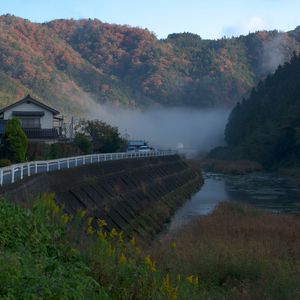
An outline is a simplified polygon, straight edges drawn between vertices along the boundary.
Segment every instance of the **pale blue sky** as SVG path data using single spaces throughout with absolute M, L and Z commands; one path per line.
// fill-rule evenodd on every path
M 36 22 L 43 22 L 60 18 L 97 18 L 104 22 L 120 24 L 125 24 L 147 28 L 152 31 L 160 38 L 164 38 L 170 33 L 187 31 L 199 34 L 204 38 L 218 38 L 224 36 L 244 34 L 257 30 L 265 29 L 269 30 L 276 29 L 287 31 L 293 29 L 300 24 L 300 0 L 294 0 L 0 0 L 0 14 L 10 13 Z

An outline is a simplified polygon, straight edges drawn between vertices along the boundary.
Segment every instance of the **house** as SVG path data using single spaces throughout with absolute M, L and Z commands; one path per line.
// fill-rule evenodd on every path
M 62 130 L 63 118 L 59 116 L 60 112 L 34 99 L 29 95 L 19 101 L 1 109 L 0 110 L 0 136 L 4 134 L 5 130 L 5 125 L 9 119 L 14 117 L 19 120 L 22 128 L 27 136 L 29 140 L 35 141 L 50 142 L 54 142 L 58 140 L 63 137 Z

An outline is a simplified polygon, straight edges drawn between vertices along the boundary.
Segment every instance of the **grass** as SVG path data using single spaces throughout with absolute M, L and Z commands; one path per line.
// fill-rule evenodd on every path
M 253 172 L 262 171 L 263 170 L 262 166 L 258 163 L 253 161 L 243 160 L 225 160 L 209 159 L 205 159 L 200 162 L 200 167 L 208 171 L 224 173 L 229 174 L 244 174 Z
M 300 218 L 295 216 L 276 215 L 263 212 L 236 204 L 223 203 L 210 215 L 200 219 L 184 228 L 176 237 L 165 235 L 160 242 L 152 247 L 151 253 L 158 262 L 159 267 L 174 274 L 179 272 L 185 277 L 191 274 L 197 274 L 199 278 L 200 290 L 200 299 L 237 299 L 241 300 L 270 299 L 300 299 Z M 173 242 L 177 244 L 175 250 L 169 245 Z

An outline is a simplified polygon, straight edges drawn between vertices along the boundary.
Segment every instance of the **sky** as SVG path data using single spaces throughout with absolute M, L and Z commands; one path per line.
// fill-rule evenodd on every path
M 203 38 L 216 38 L 236 36 L 259 30 L 271 30 L 276 29 L 284 31 L 292 30 L 300 24 L 300 0 L 295 0 L 0 0 L 0 14 L 11 14 L 37 22 L 46 22 L 54 19 L 69 18 L 79 19 L 86 18 L 96 18 L 104 22 L 119 24 L 124 24 L 146 28 L 156 34 L 158 38 L 166 38 L 169 33 L 191 32 L 198 34 Z

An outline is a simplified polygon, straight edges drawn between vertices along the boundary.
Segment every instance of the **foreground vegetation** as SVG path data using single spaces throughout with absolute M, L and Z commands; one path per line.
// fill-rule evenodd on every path
M 145 256 L 137 246 L 134 237 L 125 244 L 123 234 L 113 229 L 110 233 L 105 232 L 105 220 L 95 220 L 87 215 L 86 211 L 79 210 L 76 216 L 70 216 L 64 213 L 62 209 L 54 203 L 54 195 L 45 195 L 34 202 L 31 209 L 19 207 L 3 200 L 0 201 L 0 299 L 98 299 L 102 300 L 115 299 L 133 300 L 158 299 L 197 299 L 198 287 L 198 281 L 175 277 L 158 269 L 150 256 Z
M 236 204 L 223 203 L 209 216 L 198 220 L 185 228 L 175 236 L 164 236 L 151 252 L 158 261 L 160 267 L 174 273 L 180 272 L 184 276 L 191 274 L 198 274 L 200 287 L 200 299 L 226 299 L 235 300 L 276 299 L 280 300 L 287 299 L 300 299 L 300 270 L 299 266 L 300 244 L 300 221 L 299 216 L 276 215 L 259 211 Z M 168 246 L 174 241 L 175 251 Z
M 87 211 L 79 210 L 75 216 L 67 215 L 54 201 L 54 195 L 44 195 L 35 201 L 31 208 L 20 207 L 3 200 L 0 201 L 0 299 L 110 299 L 139 300 L 154 299 L 186 300 L 197 299 L 237 299 L 241 300 L 264 299 L 299 299 L 300 291 L 300 270 L 299 266 L 300 244 L 300 219 L 296 216 L 273 215 L 235 204 L 223 204 L 211 215 L 196 221 L 174 236 L 165 235 L 149 249 L 149 245 L 144 250 L 138 246 L 134 238 L 124 237 L 122 233 L 115 230 L 107 233 L 105 220 L 95 220 L 87 215 Z

